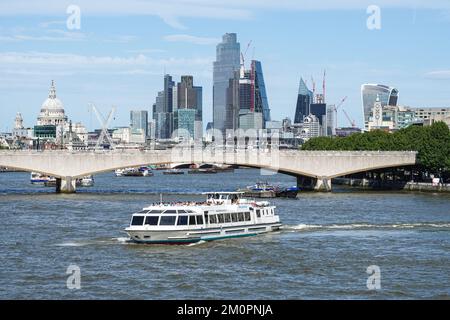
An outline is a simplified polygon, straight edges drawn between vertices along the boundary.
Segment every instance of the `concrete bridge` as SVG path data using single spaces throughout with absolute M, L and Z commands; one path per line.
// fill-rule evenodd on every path
M 297 177 L 297 182 L 300 187 L 321 191 L 330 191 L 332 178 L 359 172 L 371 171 L 376 169 L 414 165 L 416 161 L 416 152 L 338 151 L 305 151 L 289 150 L 285 151 L 273 150 L 242 150 L 177 148 L 165 150 L 131 151 L 66 151 L 62 150 L 54 151 L 0 151 L 0 166 L 22 170 L 44 173 L 56 177 L 58 182 L 57 190 L 66 193 L 72 193 L 76 191 L 75 183 L 76 178 L 88 175 L 111 171 L 116 169 L 154 164 L 191 163 L 226 164 L 268 169 Z

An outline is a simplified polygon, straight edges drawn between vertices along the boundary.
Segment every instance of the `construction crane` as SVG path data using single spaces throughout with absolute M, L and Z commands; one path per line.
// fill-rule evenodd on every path
M 313 99 L 312 103 L 315 103 L 316 97 L 315 93 L 316 89 L 316 84 L 312 76 L 311 75 L 312 87 L 313 95 Z
M 343 105 L 343 103 L 346 101 L 347 97 L 346 95 L 340 102 L 339 104 L 334 107 L 335 119 L 335 128 L 337 128 L 338 124 L 338 111 L 337 113 L 338 109 Z
M 250 48 L 250 46 L 252 42 L 252 40 L 250 40 L 247 46 L 245 51 L 244 52 L 243 54 L 241 51 L 241 67 L 244 67 L 245 70 L 245 58 L 249 48 Z
M 355 120 L 352 120 L 349 116 L 345 110 L 346 109 L 342 109 L 342 110 L 344 113 L 347 119 L 353 128 L 357 127 L 356 126 Z
M 323 103 L 325 103 L 326 99 L 326 71 L 324 68 L 323 79 L 322 89 L 323 91 Z

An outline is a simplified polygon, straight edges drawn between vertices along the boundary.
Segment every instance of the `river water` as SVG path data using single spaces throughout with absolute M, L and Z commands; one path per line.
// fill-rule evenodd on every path
M 78 194 L 64 195 L 55 194 L 53 189 L 29 185 L 29 173 L 0 173 L 0 214 L 2 225 L 0 235 L 0 299 L 283 299 L 371 299 L 450 298 L 450 194 L 393 192 L 361 192 L 336 186 L 333 193 L 301 193 L 297 199 L 273 199 L 285 228 L 280 232 L 248 238 L 234 239 L 180 246 L 158 246 L 130 244 L 123 230 L 128 224 L 132 213 L 159 199 L 161 192 L 165 200 L 201 200 L 203 191 L 231 191 L 264 180 L 286 186 L 295 185 L 295 178 L 284 175 L 261 176 L 258 169 L 240 169 L 232 173 L 220 173 L 212 175 L 179 175 L 165 176 L 156 171 L 154 177 L 136 178 L 114 177 L 113 172 L 95 176 L 95 187 L 78 189 Z M 80 289 L 68 289 L 66 271 L 71 264 L 80 267 Z M 379 275 L 379 285 L 369 290 L 367 284 L 368 277 Z M 366 272 L 369 266 L 378 266 L 380 272 L 373 275 Z

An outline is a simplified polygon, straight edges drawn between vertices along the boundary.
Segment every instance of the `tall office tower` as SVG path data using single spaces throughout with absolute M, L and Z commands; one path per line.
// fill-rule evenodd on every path
M 195 117 L 195 121 L 194 136 L 195 140 L 201 140 L 203 137 L 203 88 L 200 86 L 193 86 L 196 91 L 197 101 L 197 105 Z
M 370 114 L 373 108 L 378 96 L 379 96 L 380 102 L 383 107 L 388 105 L 393 106 L 397 106 L 399 92 L 396 88 L 384 85 L 376 84 L 363 84 L 361 87 L 361 91 L 363 111 L 365 128 L 367 131 L 368 127 L 368 123 Z
M 181 81 L 177 85 L 178 109 L 196 109 L 197 105 L 197 91 L 193 85 L 193 76 L 181 76 Z
M 300 80 L 296 109 L 294 119 L 294 123 L 302 123 L 304 117 L 309 115 L 310 113 L 310 105 L 313 101 L 313 92 L 309 90 L 304 81 L 302 77 Z
M 165 126 L 167 127 L 166 134 L 165 134 L 167 138 L 170 138 L 174 129 L 173 126 L 173 121 L 170 119 L 173 119 L 173 88 L 175 85 L 175 83 L 170 75 L 166 74 L 164 77 L 164 113 L 168 113 L 165 117 L 166 121 Z
M 196 92 L 197 101 L 196 104 L 196 120 L 198 121 L 202 121 L 203 117 L 203 98 L 202 100 L 203 94 L 203 88 L 200 86 L 195 86 L 193 87 Z
M 164 77 L 164 112 L 173 112 L 173 88 L 175 84 L 170 75 L 166 74 Z
M 167 139 L 171 137 L 170 113 L 164 111 L 165 109 L 165 102 L 164 100 L 165 96 L 164 91 L 159 91 L 155 103 L 153 106 L 153 118 L 155 121 L 155 139 Z
M 195 129 L 195 115 L 196 111 L 192 108 L 181 108 L 176 110 L 173 115 L 175 131 L 173 131 L 178 133 L 178 137 L 182 137 L 185 139 L 189 138 L 184 135 L 187 131 L 190 139 L 195 139 L 196 134 Z
M 193 139 L 201 139 L 203 134 L 202 123 L 202 87 L 198 86 L 194 86 L 194 81 L 192 76 L 182 76 L 180 82 L 176 85 L 177 97 L 177 108 L 174 112 L 174 129 L 186 129 L 191 134 Z
M 239 70 L 240 64 L 240 43 L 237 42 L 237 37 L 236 33 L 227 33 L 222 37 L 222 42 L 217 45 L 216 50 L 216 61 L 213 62 L 213 120 L 214 128 L 220 130 L 224 133 L 227 128 L 226 125 L 226 100 L 227 90 L 229 83 L 229 79 L 234 78 L 234 72 Z
M 246 70 L 242 64 L 239 72 L 235 72 L 234 77 L 230 79 L 227 91 L 226 118 L 226 128 L 234 129 L 239 128 L 246 130 L 251 129 L 260 129 L 265 128 L 265 123 L 270 121 L 270 109 L 268 103 L 261 63 L 253 59 L 250 69 Z
M 172 110 L 174 111 L 178 109 L 178 90 L 177 86 L 174 86 L 172 90 Z
M 156 121 L 152 118 L 153 119 L 149 119 L 148 126 L 148 138 L 152 139 L 153 141 L 156 137 Z
M 321 126 L 326 125 L 326 121 L 327 121 L 326 117 L 327 113 L 327 105 L 324 103 L 314 103 L 310 104 L 310 114 L 312 114 L 316 116 L 318 119 Z
M 138 111 L 131 111 L 130 114 L 130 125 L 132 129 L 140 129 L 144 131 L 145 137 L 148 137 L 148 111 L 144 110 L 140 110 Z
M 335 121 L 335 105 L 327 105 L 326 116 L 326 120 L 327 136 L 335 136 L 336 134 Z
M 254 65 L 255 66 L 254 62 L 252 60 L 252 68 L 249 70 L 244 70 L 244 66 L 241 66 L 239 85 L 239 128 L 244 130 L 255 129 L 261 129 L 264 127 L 263 114 L 260 92 L 258 93 L 259 97 L 257 100 L 256 96 L 255 73 Z
M 239 71 L 236 71 L 233 78 L 229 79 L 229 82 L 227 90 L 226 101 L 225 127 L 229 129 L 235 130 L 239 128 L 239 123 L 240 101 L 240 80 Z
M 263 127 L 265 127 L 265 123 L 271 120 L 269 103 L 268 102 L 262 68 L 261 62 L 256 60 L 252 60 L 252 66 L 251 70 L 253 74 L 252 76 L 254 81 L 255 111 L 263 113 Z

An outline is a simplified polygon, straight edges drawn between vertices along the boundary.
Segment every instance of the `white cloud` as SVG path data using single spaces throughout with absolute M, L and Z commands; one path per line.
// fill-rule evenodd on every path
M 127 53 L 139 54 L 143 54 L 160 53 L 164 53 L 167 51 L 162 49 L 146 48 L 142 48 L 144 49 L 126 50 Z
M 375 1 L 371 0 L 324 0 L 320 1 L 300 0 L 179 0 L 135 0 L 121 1 L 99 0 L 78 0 L 76 4 L 81 8 L 81 15 L 95 15 L 99 16 L 116 15 L 122 16 L 129 15 L 159 16 L 167 25 L 177 29 L 186 29 L 179 18 L 198 18 L 240 20 L 252 19 L 259 10 L 305 11 L 310 10 L 364 10 Z M 67 18 L 66 9 L 69 5 L 73 4 L 73 0 L 42 0 L 38 1 L 20 0 L 0 2 L 0 15 L 53 15 Z M 450 10 L 450 1 L 446 0 L 413 1 L 408 0 L 377 0 L 376 4 L 382 8 L 430 9 L 441 10 Z
M 109 38 L 107 38 L 102 40 L 103 42 L 120 43 L 129 43 L 138 39 L 138 37 L 133 35 L 116 35 L 116 36 Z
M 194 36 L 185 34 L 175 34 L 177 35 L 172 35 L 164 36 L 164 40 L 170 42 L 183 42 L 196 44 L 201 45 L 210 45 L 219 43 L 221 40 L 217 38 L 201 37 Z
M 450 70 L 439 70 L 435 71 L 432 71 L 425 74 L 425 77 L 431 79 L 441 79 L 450 80 Z
M 203 58 L 171 58 L 157 59 L 146 56 L 142 54 L 124 57 L 114 56 L 90 56 L 71 54 L 60 54 L 41 52 L 6 52 L 0 54 L 0 74 L 6 74 L 21 76 L 25 74 L 34 75 L 61 73 L 68 74 L 113 74 L 142 75 L 161 75 L 164 68 L 174 74 L 183 74 L 188 73 L 196 75 L 210 69 L 212 65 L 213 57 Z
M 12 28 L 10 29 L 4 29 L 0 35 L 0 41 L 7 42 L 36 41 L 60 42 L 62 41 L 84 41 L 86 38 L 86 34 L 79 32 L 73 32 L 64 30 L 56 29 L 45 29 L 44 32 L 39 35 L 36 35 L 36 30 L 28 28 Z
M 66 25 L 66 21 L 64 20 L 54 20 L 52 21 L 40 22 L 38 26 L 42 28 L 47 28 L 51 26 L 58 25 Z

